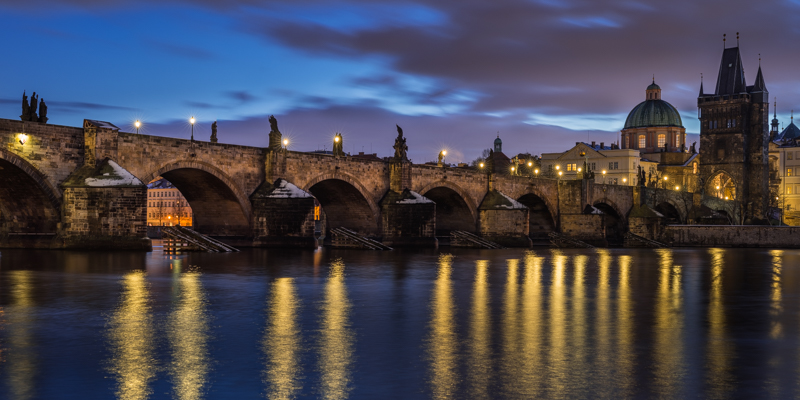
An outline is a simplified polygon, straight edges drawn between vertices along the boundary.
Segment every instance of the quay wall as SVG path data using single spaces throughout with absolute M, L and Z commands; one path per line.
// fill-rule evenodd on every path
M 738 225 L 672 225 L 666 227 L 661 240 L 675 247 L 749 247 L 772 248 L 800 248 L 800 227 Z

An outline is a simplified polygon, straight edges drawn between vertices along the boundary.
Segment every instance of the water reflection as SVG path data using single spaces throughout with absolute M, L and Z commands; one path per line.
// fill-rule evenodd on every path
M 552 273 L 550 293 L 549 326 L 549 352 L 548 356 L 550 369 L 548 386 L 550 393 L 545 397 L 563 397 L 568 387 L 569 360 L 566 354 L 567 347 L 566 326 L 566 289 L 564 283 L 565 266 L 568 257 L 553 249 L 552 258 Z
M 38 363 L 33 334 L 35 323 L 35 304 L 33 300 L 33 271 L 8 271 L 8 275 L 11 287 L 11 304 L 8 308 L 6 318 L 8 326 L 7 343 L 8 348 L 6 370 L 8 377 L 8 385 L 13 398 L 18 399 L 24 399 L 35 398 L 35 380 L 38 370 Z
M 452 255 L 444 254 L 439 257 L 437 278 L 434 284 L 433 294 L 431 304 L 432 311 L 428 344 L 428 351 L 431 376 L 430 380 L 432 397 L 436 399 L 454 398 L 456 392 L 457 378 L 457 342 L 456 325 L 454 320 L 455 308 L 452 292 L 451 270 L 452 266 Z
M 612 258 L 608 250 L 602 249 L 598 251 L 598 276 L 596 302 L 596 321 L 595 325 L 596 335 L 595 350 L 596 358 L 595 369 L 598 374 L 598 380 L 609 382 L 613 382 L 612 370 L 614 366 L 612 362 L 612 330 L 610 274 Z M 607 385 L 602 388 L 594 390 L 598 397 L 610 397 L 610 392 L 611 386 Z
M 573 305 L 570 320 L 571 332 L 564 346 L 568 349 L 567 357 L 569 361 L 568 378 L 575 385 L 574 392 L 578 397 L 588 395 L 588 381 L 585 376 L 588 371 L 588 359 L 589 353 L 587 332 L 589 320 L 586 313 L 587 299 L 585 284 L 586 265 L 589 257 L 583 255 L 573 256 L 573 279 L 571 300 Z
M 782 286 L 781 281 L 783 262 L 782 263 L 783 250 L 773 250 L 769 252 L 772 257 L 771 274 L 770 306 L 771 324 L 770 334 L 771 338 L 776 339 L 781 338 L 783 328 L 780 320 L 780 316 L 783 312 L 782 299 Z
M 617 385 L 619 389 L 620 397 L 632 397 L 635 383 L 634 378 L 635 355 L 634 344 L 634 319 L 633 302 L 631 290 L 631 256 L 623 255 L 618 257 L 619 269 L 619 282 L 617 298 L 617 321 L 616 330 L 617 340 L 615 365 L 617 370 Z
M 491 358 L 491 323 L 489 290 L 489 285 L 487 277 L 488 261 L 479 259 L 476 264 L 472 302 L 470 334 L 470 362 L 468 374 L 469 397 L 475 399 L 490 399 L 489 384 L 492 369 Z
M 169 340 L 172 350 L 172 361 L 170 367 L 170 373 L 172 377 L 174 397 L 181 399 L 197 399 L 203 396 L 207 383 L 207 379 L 210 368 L 208 347 L 209 335 L 209 326 L 204 289 L 200 280 L 201 274 L 197 272 L 186 272 L 177 274 L 174 283 L 174 293 L 177 297 L 176 302 L 169 318 L 168 326 Z M 180 264 L 176 262 L 175 272 L 180 270 Z
M 682 382 L 686 373 L 686 369 L 684 357 L 684 340 L 683 336 L 684 322 L 682 283 L 682 267 L 673 264 L 672 249 L 658 249 L 659 263 L 658 289 L 656 295 L 654 336 L 655 336 L 654 350 L 655 366 L 654 389 L 658 396 L 664 398 L 675 398 L 684 397 Z
M 727 337 L 726 329 L 725 310 L 723 300 L 723 283 L 724 259 L 725 249 L 714 248 L 709 250 L 712 258 L 711 263 L 711 270 L 708 315 L 709 331 L 709 338 L 707 358 L 707 367 L 710 372 L 707 382 L 709 389 L 708 398 L 726 398 L 734 388 L 731 372 L 731 363 L 733 355 L 732 345 Z
M 544 258 L 538 256 L 532 252 L 527 252 L 524 259 L 525 273 L 523 292 L 522 319 L 524 328 L 522 343 L 520 368 L 522 371 L 520 381 L 522 390 L 520 394 L 532 398 L 540 396 L 540 389 L 542 385 L 544 357 L 543 317 L 542 294 L 542 266 Z
M 122 293 L 119 306 L 111 316 L 109 322 L 109 338 L 112 349 L 112 358 L 110 364 L 110 371 L 116 378 L 117 382 L 115 394 L 117 398 L 127 400 L 148 398 L 152 393 L 151 382 L 156 375 L 156 362 L 154 356 L 154 336 L 149 290 L 145 272 L 137 271 L 124 275 L 122 279 Z
M 345 285 L 344 262 L 340 259 L 332 263 L 325 289 L 322 310 L 321 338 L 319 348 L 320 354 L 319 365 L 321 373 L 321 385 L 320 389 L 322 397 L 328 399 L 340 399 L 347 398 L 352 389 L 351 380 L 351 372 L 353 360 L 354 342 L 354 335 L 350 326 L 350 311 L 351 307 Z
M 268 399 L 289 399 L 294 398 L 301 387 L 300 380 L 301 369 L 299 357 L 301 337 L 298 322 L 298 312 L 299 304 L 293 278 L 279 278 L 272 284 L 271 297 L 269 304 L 269 324 L 263 344 L 263 349 L 267 357 L 267 368 L 265 372 L 268 385 Z
M 520 360 L 521 362 L 521 346 L 520 341 L 521 337 L 521 333 L 519 321 L 519 293 L 518 278 L 519 260 L 510 258 L 507 262 L 505 293 L 503 305 L 504 306 L 502 332 L 503 332 L 501 361 L 502 363 L 503 389 L 509 396 L 519 394 L 523 389 L 521 379 Z

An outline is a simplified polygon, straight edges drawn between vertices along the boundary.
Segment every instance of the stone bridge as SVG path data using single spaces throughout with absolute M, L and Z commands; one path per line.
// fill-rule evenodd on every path
M 290 151 L 272 146 L 262 148 L 125 133 L 108 123 L 86 119 L 82 128 L 0 119 L 0 247 L 81 248 L 103 246 L 118 248 L 150 248 L 146 235 L 147 192 L 144 184 L 161 175 L 180 190 L 193 209 L 195 230 L 241 245 L 272 246 L 314 246 L 315 199 L 320 204 L 326 228 L 345 227 L 393 245 L 436 245 L 436 236 L 447 236 L 450 230 L 469 231 L 505 244 L 525 246 L 555 232 L 589 241 L 617 244 L 628 229 L 653 237 L 665 223 L 689 223 L 704 206 L 724 211 L 732 219 L 738 218 L 736 203 L 709 200 L 690 193 L 625 186 L 595 184 L 589 180 L 567 181 L 492 173 L 478 169 L 441 167 L 403 162 Z

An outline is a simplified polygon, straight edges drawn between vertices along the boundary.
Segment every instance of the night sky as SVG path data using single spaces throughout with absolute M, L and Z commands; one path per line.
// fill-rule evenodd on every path
M 797 68 L 800 37 L 800 1 L 712 1 L 680 0 L 651 2 L 591 0 L 378 2 L 374 1 L 286 1 L 208 0 L 195 2 L 78 0 L 70 2 L 0 0 L 3 78 L 0 87 L 0 118 L 19 118 L 22 90 L 35 91 L 48 103 L 50 123 L 80 127 L 84 118 L 108 121 L 129 132 L 137 118 L 144 123 L 141 133 L 189 138 L 189 116 L 196 116 L 195 137 L 208 141 L 211 122 L 218 120 L 220 142 L 266 146 L 269 114 L 275 114 L 292 150 L 330 149 L 334 132 L 343 132 L 346 150 L 391 155 L 396 123 L 404 128 L 413 162 L 434 161 L 440 148 L 448 148 L 448 162 L 473 160 L 500 132 L 506 154 L 564 151 L 579 140 L 615 141 L 629 111 L 642 100 L 653 75 L 663 90 L 662 98 L 678 108 L 688 133 L 698 133 L 696 102 L 702 72 L 707 92 L 713 91 L 726 32 L 729 47 L 735 46 L 738 30 L 748 85 L 754 81 L 760 59 L 770 97 L 778 97 L 778 118 L 787 125 L 791 108 L 800 109 L 800 73 Z

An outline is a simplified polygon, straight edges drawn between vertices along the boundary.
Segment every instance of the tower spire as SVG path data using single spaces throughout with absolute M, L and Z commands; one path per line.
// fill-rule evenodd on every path
M 739 45 L 739 32 L 736 32 L 737 48 Z
M 726 49 L 726 34 L 723 34 L 723 49 Z
M 701 84 L 700 89 L 699 96 L 703 96 L 704 95 L 703 84 L 703 75 L 701 72 Z

